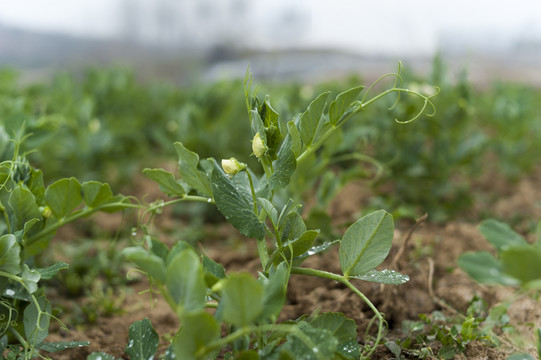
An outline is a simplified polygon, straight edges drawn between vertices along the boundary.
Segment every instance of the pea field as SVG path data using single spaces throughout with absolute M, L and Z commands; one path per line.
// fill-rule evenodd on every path
M 358 75 L 318 83 L 277 82 L 257 79 L 248 66 L 244 79 L 185 86 L 139 79 L 135 71 L 122 67 L 90 68 L 78 73 L 59 72 L 51 79 L 23 85 L 16 71 L 0 69 L 0 359 L 78 359 L 101 360 L 128 359 L 350 360 L 355 359 L 535 359 L 541 357 L 541 164 L 541 89 L 531 85 L 497 81 L 481 86 L 470 81 L 468 71 L 451 72 L 441 57 L 435 57 L 429 75 L 417 76 L 404 63 L 370 83 Z

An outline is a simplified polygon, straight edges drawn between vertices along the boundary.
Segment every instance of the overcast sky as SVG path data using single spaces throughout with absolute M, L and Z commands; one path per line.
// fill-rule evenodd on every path
M 479 38 L 487 39 L 494 44 L 500 43 L 504 44 L 517 37 L 530 36 L 541 40 L 541 0 L 463 0 L 445 1 L 423 0 L 397 0 L 375 1 L 351 0 L 302 0 L 293 2 L 289 0 L 257 0 L 254 12 L 258 17 L 277 16 L 284 7 L 292 8 L 309 19 L 309 28 L 302 45 L 310 45 L 342 48 L 361 51 L 369 50 L 384 53 L 429 53 L 435 50 L 442 35 L 463 37 L 466 41 Z M 58 32 L 97 37 L 111 37 L 118 33 L 118 8 L 121 0 L 0 0 L 0 24 L 15 26 L 28 29 Z

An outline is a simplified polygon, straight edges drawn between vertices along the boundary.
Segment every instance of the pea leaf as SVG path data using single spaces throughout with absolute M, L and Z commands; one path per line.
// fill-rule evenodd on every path
M 207 345 L 220 338 L 220 327 L 212 315 L 204 311 L 198 312 L 185 314 L 182 319 L 182 326 L 178 333 L 173 340 L 172 345 L 177 359 L 190 360 L 208 360 L 215 359 L 219 350 L 212 351 L 202 356 L 195 355 Z
M 357 275 L 351 276 L 349 277 L 353 278 L 371 282 L 374 282 L 383 284 L 398 285 L 403 284 L 409 281 L 409 276 L 401 274 L 393 270 L 389 270 L 385 269 L 380 271 L 374 269 L 365 273 Z
M 163 169 L 151 169 L 147 168 L 143 170 L 143 174 L 152 180 L 158 183 L 161 191 L 170 196 L 174 196 L 181 197 L 185 195 L 186 191 L 179 182 L 175 179 L 173 174 Z
M 287 336 L 287 341 L 282 345 L 281 350 L 286 350 L 294 355 L 296 359 L 332 359 L 337 349 L 338 342 L 329 330 L 313 327 L 305 323 L 299 325 L 300 330 L 309 338 L 311 344 L 308 344 L 292 334 Z
M 524 246 L 515 246 L 501 252 L 500 256 L 504 272 L 509 275 L 520 280 L 523 285 L 531 281 L 532 281 L 541 279 L 541 250 L 530 245 Z
M 308 107 L 307 109 L 302 115 L 299 122 L 299 129 L 302 140 L 305 146 L 308 147 L 311 145 L 316 134 L 316 130 L 323 112 L 329 92 L 324 92 L 317 97 Z
M 357 327 L 355 321 L 347 318 L 344 314 L 335 312 L 330 312 L 328 313 L 324 313 L 317 316 L 311 321 L 310 320 L 310 325 L 315 328 L 325 329 L 331 332 L 340 344 L 341 343 L 351 340 L 355 340 L 357 336 Z
M 249 325 L 259 317 L 263 310 L 263 294 L 264 292 L 262 284 L 247 273 L 232 274 L 228 279 L 224 280 L 222 289 L 223 319 L 229 323 L 239 327 Z
M 271 256 L 268 265 L 272 264 L 276 265 L 286 259 L 289 260 L 297 257 L 307 252 L 312 246 L 319 232 L 318 230 L 308 230 L 303 233 L 296 239 L 289 241 L 281 246 L 275 250 Z
M 20 271 L 20 247 L 16 240 L 15 236 L 11 234 L 7 234 L 0 237 L 0 270 L 12 274 L 18 274 Z
M 113 197 L 113 193 L 108 183 L 102 183 L 95 181 L 89 181 L 84 183 L 83 182 L 81 189 L 84 203 L 90 208 L 94 208 L 106 203 Z
M 42 350 L 50 353 L 62 351 L 67 349 L 83 347 L 84 346 L 88 346 L 90 343 L 87 341 L 73 341 L 69 342 L 43 342 L 36 347 L 40 350 Z M 107 360 L 104 357 L 103 360 Z
M 129 329 L 129 341 L 125 351 L 129 355 L 131 360 L 153 360 L 159 344 L 159 337 L 148 318 L 142 319 L 144 320 L 134 322 Z
M 392 216 L 383 210 L 379 210 L 362 217 L 347 229 L 342 239 L 339 251 L 339 256 L 341 268 L 345 277 L 350 276 L 361 275 L 373 269 L 380 264 L 385 259 L 389 252 L 392 244 L 394 226 Z
M 291 140 L 291 151 L 296 155 L 294 156 L 299 156 L 302 148 L 302 145 L 300 133 L 295 122 L 295 121 L 292 120 L 287 123 L 288 133 L 288 135 Z
M 510 246 L 515 245 L 526 245 L 527 243 L 522 236 L 513 231 L 509 225 L 498 221 L 493 219 L 489 219 L 482 222 L 479 226 L 479 230 L 482 235 L 499 251 L 504 250 Z
M 183 144 L 179 142 L 174 143 L 179 159 L 179 171 L 183 181 L 191 187 L 197 190 L 203 194 L 212 197 L 211 187 L 207 175 L 203 170 L 199 169 L 199 155 L 185 148 Z
M 233 226 L 243 234 L 249 237 L 259 239 L 263 238 L 265 234 L 265 228 L 263 223 L 259 220 L 258 216 L 254 213 L 253 204 L 246 199 L 250 195 L 245 193 L 240 186 L 235 186 L 218 165 L 214 161 L 214 169 L 211 176 L 212 180 L 212 191 L 214 195 L 215 203 L 219 210 Z
M 81 186 L 77 179 L 72 177 L 73 178 L 67 178 L 61 179 L 50 185 L 45 192 L 45 200 L 54 215 L 58 220 L 67 216 L 82 202 L 81 190 Z
M 329 107 L 329 117 L 331 125 L 336 125 L 342 116 L 349 109 L 350 105 L 364 88 L 364 86 L 358 86 L 345 91 L 337 95 L 336 100 L 332 101 Z
M 482 251 L 483 252 L 470 252 L 461 255 L 458 260 L 458 265 L 472 278 L 479 283 L 508 285 L 511 286 L 518 285 L 518 280 L 511 277 L 504 272 L 503 265 L 501 261 L 495 258 L 490 253 Z
M 44 296 L 42 296 L 36 299 L 39 306 L 39 310 L 33 301 L 25 308 L 23 316 L 24 331 L 26 339 L 30 344 L 34 344 L 36 345 L 42 343 L 48 334 L 51 310 L 52 310 L 51 306 Z
M 222 265 L 216 262 L 208 257 L 204 255 L 202 257 L 202 261 L 204 273 L 204 277 L 207 285 L 207 287 L 211 287 L 220 280 L 226 277 L 225 270 Z
M 166 280 L 166 269 L 164 260 L 160 257 L 156 255 L 149 252 L 141 247 L 131 247 L 123 250 L 122 253 L 126 258 L 126 259 L 135 263 L 140 269 L 148 274 L 153 278 L 163 284 Z
M 53 278 L 56 274 L 59 271 L 70 268 L 68 264 L 63 262 L 58 262 L 46 268 L 36 268 L 35 270 L 39 272 L 41 276 L 41 279 L 47 280 Z
M 107 354 L 103 352 L 94 352 L 88 356 L 87 359 L 88 360 L 122 360 L 117 358 L 109 354 Z
M 20 230 L 24 230 L 26 223 L 34 219 L 42 220 L 42 217 L 33 194 L 28 190 L 18 185 L 11 193 L 8 200 L 8 205 L 6 208 L 7 213 L 12 232 L 15 232 Z
M 264 288 L 263 303 L 263 311 L 261 315 L 262 317 L 271 316 L 278 316 L 285 302 L 287 286 L 289 277 L 289 271 L 286 263 L 281 263 L 275 270 L 270 272 L 268 277 L 261 275 L 259 280 L 262 284 Z
M 269 177 L 269 184 L 271 189 L 275 190 L 279 189 L 284 188 L 289 184 L 291 178 L 295 171 L 296 167 L 296 157 L 294 153 L 287 147 L 281 147 L 278 153 L 278 159 L 274 163 L 274 170 L 273 174 Z
M 180 316 L 186 312 L 191 312 L 203 309 L 205 305 L 205 299 L 207 288 L 204 277 L 203 268 L 196 253 L 190 249 L 185 249 L 171 260 L 167 267 L 166 281 L 166 285 L 169 292 L 174 301 L 178 304 L 178 312 Z

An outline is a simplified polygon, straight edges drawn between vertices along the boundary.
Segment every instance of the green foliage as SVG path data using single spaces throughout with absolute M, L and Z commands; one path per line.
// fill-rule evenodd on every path
M 392 352 L 396 359 L 407 359 L 406 355 L 421 359 L 452 359 L 464 352 L 468 344 L 474 341 L 484 342 L 488 346 L 495 346 L 500 343 L 494 332 L 496 329 L 501 330 L 507 323 L 508 319 L 505 314 L 505 310 L 493 312 L 488 310 L 486 303 L 478 298 L 474 298 L 467 310 L 466 315 L 446 316 L 441 311 L 436 311 L 429 315 L 421 314 L 419 321 L 405 321 L 402 325 L 404 336 L 401 340 L 389 341 L 384 345 Z
M 24 157 L 19 155 L 20 138 L 14 136 L 11 160 L 5 158 L 0 164 L 0 293 L 1 315 L 0 338 L 2 342 L 2 349 L 17 359 L 29 359 L 38 356 L 41 350 L 52 352 L 83 345 L 81 342 L 67 343 L 46 343 L 52 312 L 51 305 L 45 297 L 41 281 L 51 279 L 60 271 L 68 268 L 68 264 L 59 262 L 41 269 L 36 266 L 36 257 L 46 249 L 50 240 L 59 228 L 80 218 L 89 216 L 95 212 L 126 208 L 132 206 L 129 200 L 122 196 L 113 196 L 108 185 L 96 182 L 81 183 L 75 178 L 61 179 L 46 187 L 44 184 L 42 172 L 33 168 Z
M 518 285 L 525 289 L 538 289 L 541 285 L 541 270 L 538 265 L 541 260 L 541 242 L 534 244 L 530 244 L 520 235 L 512 230 L 507 224 L 491 219 L 482 222 L 479 227 L 479 231 L 496 250 L 498 257 L 495 257 L 491 254 L 487 252 L 472 252 L 461 255 L 458 262 L 459 266 L 475 280 L 481 283 L 509 285 Z
M 341 135 L 341 128 L 355 115 L 369 105 L 389 94 L 406 92 L 425 100 L 425 106 L 431 104 L 430 98 L 398 86 L 400 75 L 392 74 L 397 80 L 393 87 L 366 100 L 355 101 L 364 87 L 356 87 L 340 94 L 328 105 L 329 92 L 324 92 L 309 104 L 306 110 L 287 122 L 281 122 L 279 113 L 272 107 L 268 95 L 263 101 L 250 94 L 251 76 L 245 78 L 246 103 L 251 125 L 251 134 L 246 141 L 252 140 L 252 150 L 261 167 L 260 172 L 243 162 L 225 155 L 221 165 L 213 158 L 204 159 L 181 143 L 174 143 L 179 158 L 179 177 L 162 169 L 145 169 L 144 174 L 157 183 L 172 200 L 151 204 L 147 210 L 150 220 L 165 206 L 181 202 L 197 202 L 213 204 L 240 233 L 256 241 L 261 262 L 261 270 L 256 278 L 247 273 L 226 273 L 220 265 L 182 241 L 170 248 L 153 238 L 147 225 L 141 227 L 148 241 L 123 250 L 123 254 L 147 275 L 178 316 L 182 325 L 171 344 L 177 359 L 212 359 L 225 347 L 230 346 L 232 350 L 226 358 L 251 359 L 351 359 L 370 356 L 382 338 L 384 323 L 383 316 L 373 305 L 349 280 L 356 279 L 389 284 L 402 284 L 410 279 L 391 270 L 376 270 L 390 252 L 394 230 L 392 215 L 382 210 L 365 215 L 349 227 L 339 241 L 317 240 L 321 230 L 309 229 L 301 212 L 299 185 L 306 189 L 298 175 L 311 177 L 309 183 L 317 182 L 339 149 L 331 139 Z M 356 340 L 357 334 L 355 323 L 342 314 L 325 313 L 308 320 L 304 318 L 280 324 L 276 322 L 284 304 L 289 278 L 292 273 L 319 277 L 343 283 L 365 301 L 374 312 L 379 324 L 375 341 L 363 350 Z M 341 275 L 299 266 L 308 257 L 323 252 L 339 242 Z M 316 170 L 303 173 L 304 164 L 320 163 Z M 216 308 L 212 316 L 204 308 Z M 419 117 L 421 113 L 411 116 L 410 120 Z

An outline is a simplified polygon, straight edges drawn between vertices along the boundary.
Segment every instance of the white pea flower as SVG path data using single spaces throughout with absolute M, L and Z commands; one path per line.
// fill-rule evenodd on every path
M 231 158 L 229 159 L 222 159 L 221 164 L 223 169 L 225 173 L 231 176 L 235 175 L 235 174 L 246 169 L 246 164 L 242 163 L 239 163 L 235 158 Z
M 252 149 L 255 156 L 259 158 L 260 157 L 264 155 L 268 149 L 264 142 L 263 141 L 260 136 L 260 135 L 259 131 L 254 137 L 252 141 Z

